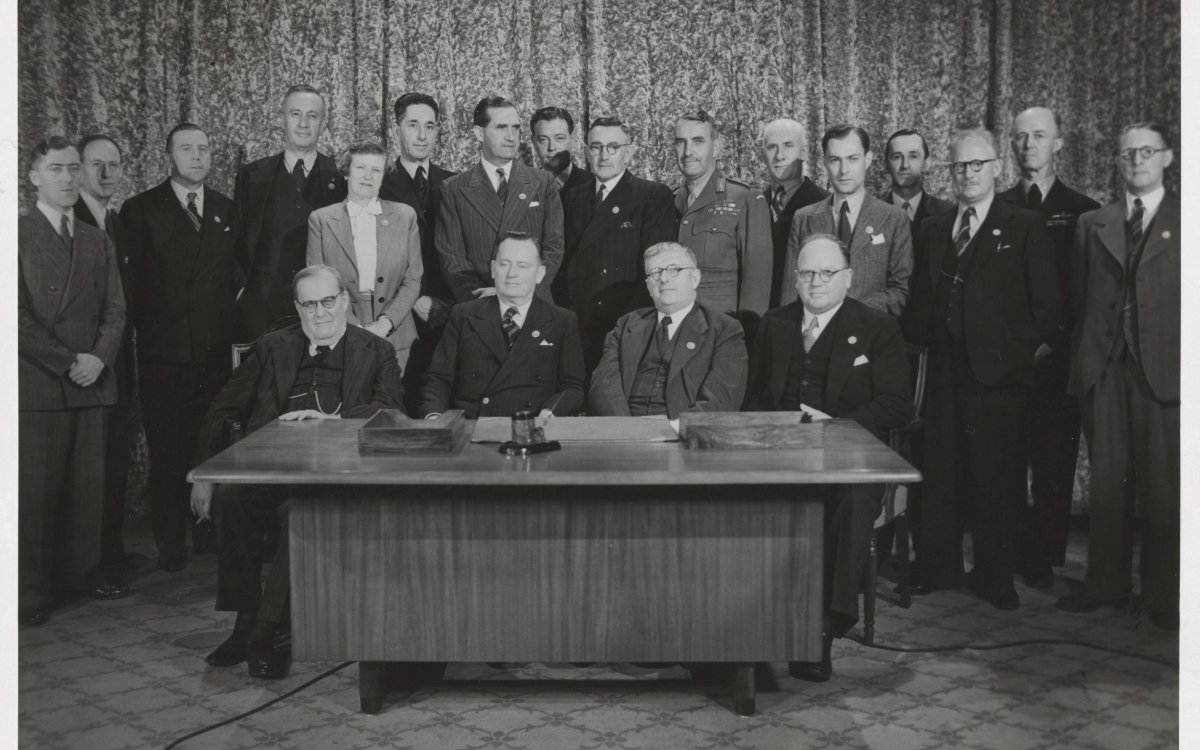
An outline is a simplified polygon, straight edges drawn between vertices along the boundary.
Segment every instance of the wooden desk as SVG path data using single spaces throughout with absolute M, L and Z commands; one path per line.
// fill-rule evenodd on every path
M 523 458 L 504 457 L 491 445 L 468 444 L 457 455 L 428 457 L 359 456 L 356 420 L 270 424 L 194 470 L 188 478 L 223 483 L 288 484 L 294 656 L 302 660 L 359 660 L 362 710 L 374 713 L 383 705 L 382 661 L 545 661 L 734 662 L 734 708 L 742 714 L 754 712 L 753 663 L 820 659 L 823 503 L 830 484 L 908 482 L 921 478 L 913 468 L 853 421 L 826 422 L 824 450 L 688 451 L 680 443 L 566 444 L 563 451 Z

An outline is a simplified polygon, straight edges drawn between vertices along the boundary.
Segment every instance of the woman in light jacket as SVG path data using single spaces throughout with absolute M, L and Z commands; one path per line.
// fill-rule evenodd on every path
M 417 218 L 413 209 L 406 204 L 379 200 L 378 196 L 384 176 L 394 168 L 382 146 L 371 142 L 352 145 L 339 161 L 339 167 L 349 183 L 346 201 L 313 211 L 308 221 L 307 264 L 323 263 L 337 269 L 342 276 L 351 302 L 349 321 L 389 340 L 395 349 L 400 369 L 404 370 L 416 332 L 411 310 L 419 295 L 423 268 Z

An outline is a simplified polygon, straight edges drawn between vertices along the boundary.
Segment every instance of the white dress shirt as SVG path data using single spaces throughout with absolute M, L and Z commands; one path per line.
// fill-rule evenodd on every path
M 812 313 L 806 307 L 804 310 L 801 329 L 802 332 L 806 330 L 815 316 L 816 321 L 816 325 L 812 332 L 814 341 L 819 337 L 829 324 L 830 321 L 844 303 L 844 298 L 843 301 L 827 311 L 817 314 Z
M 196 197 L 195 202 L 197 211 L 202 218 L 204 215 L 204 186 L 202 185 L 193 189 L 184 187 L 173 179 L 169 182 L 174 192 L 182 207 L 187 211 L 188 205 L 188 193 L 195 193 Z
M 625 169 L 621 173 L 609 180 L 603 181 L 597 179 L 594 194 L 599 191 L 602 185 L 604 188 L 604 197 L 606 201 L 613 191 L 613 190 L 623 177 L 626 171 Z
M 360 291 L 366 292 L 373 291 L 378 261 L 377 252 L 377 217 L 383 212 L 378 199 L 374 199 L 365 207 L 347 199 L 346 206 L 350 219 L 358 273 L 358 284 Z
M 491 182 L 494 191 L 499 189 L 499 177 L 497 173 L 497 169 L 503 169 L 506 182 L 512 182 L 512 175 L 513 161 L 508 161 L 501 165 L 492 164 L 485 159 L 481 158 L 481 165 Z
M 56 233 L 60 233 L 62 217 L 66 216 L 70 233 L 73 238 L 76 232 L 74 222 L 75 218 L 72 211 L 62 212 L 39 199 L 36 205 L 50 223 Z
M 667 327 L 668 340 L 672 340 L 681 323 L 691 311 L 695 304 L 694 300 L 693 302 L 669 315 L 671 322 Z M 663 319 L 669 316 L 658 310 L 656 322 L 656 329 L 661 324 Z
M 500 314 L 502 319 L 509 307 L 517 307 L 518 312 L 514 315 L 513 320 L 519 328 L 522 328 L 532 301 L 532 297 L 527 301 L 521 305 L 517 305 L 501 300 L 497 294 L 497 299 L 499 306 Z
M 410 162 L 401 157 L 401 165 L 413 180 L 416 181 L 416 175 L 418 167 L 423 167 L 426 180 L 429 181 L 430 169 L 430 160 L 426 159 L 420 162 Z M 485 161 L 485 168 L 487 166 Z
M 102 231 L 106 230 L 107 220 L 108 208 L 89 194 L 81 190 L 80 195 L 97 221 L 99 227 Z
M 833 200 L 832 210 L 835 230 L 840 219 L 841 205 L 843 202 L 849 204 L 849 213 L 848 217 L 851 231 L 856 227 L 857 219 L 866 196 L 865 186 L 848 197 L 843 198 L 835 194 Z
M 970 238 L 973 240 L 979 228 L 986 218 L 994 199 L 994 193 L 974 205 L 975 212 L 970 223 Z M 952 240 L 957 238 L 961 228 L 961 222 L 967 206 L 960 203 L 957 210 L 957 216 L 951 236 Z
M 303 155 L 285 150 L 284 155 L 284 164 L 286 169 L 289 174 L 293 172 L 295 164 L 299 161 L 303 164 L 304 172 L 305 176 L 309 175 L 315 163 L 316 155 L 314 151 Z
M 891 197 L 893 205 L 905 210 L 910 221 L 914 219 L 920 204 L 924 197 L 924 191 L 920 191 L 916 195 L 909 199 L 905 199 L 892 190 Z M 908 208 L 903 208 L 907 202 Z
M 1131 219 L 1134 209 L 1134 199 L 1141 198 L 1144 208 L 1143 228 L 1149 225 L 1156 214 L 1165 196 L 1165 187 L 1161 186 L 1147 194 L 1140 196 L 1136 196 L 1127 192 L 1125 197 L 1126 205 L 1126 220 Z

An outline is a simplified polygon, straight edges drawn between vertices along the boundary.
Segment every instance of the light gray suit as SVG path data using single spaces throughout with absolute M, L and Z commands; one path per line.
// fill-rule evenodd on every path
M 398 352 L 408 350 L 417 336 L 411 308 L 419 297 L 423 267 L 418 221 L 415 211 L 409 205 L 381 200 L 382 212 L 376 218 L 377 263 L 373 306 L 362 299 L 359 271 L 350 219 L 345 202 L 314 210 L 308 218 L 307 264 L 328 264 L 341 274 L 351 301 L 348 322 L 363 326 L 386 315 L 395 327 L 388 339 Z
M 913 250 L 910 224 L 905 211 L 866 194 L 851 236 L 850 253 L 853 277 L 848 296 L 898 318 L 904 308 L 909 294 L 909 281 L 913 265 Z M 837 223 L 833 213 L 834 195 L 822 201 L 802 208 L 793 217 L 789 239 L 787 265 L 781 281 L 781 306 L 799 298 L 795 288 L 796 257 L 803 240 L 810 235 L 820 233 L 837 235 Z

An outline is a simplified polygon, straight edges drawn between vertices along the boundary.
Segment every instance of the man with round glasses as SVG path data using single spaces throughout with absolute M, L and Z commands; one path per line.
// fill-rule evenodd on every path
M 1053 246 L 1039 214 L 995 199 L 995 180 L 999 173 L 995 139 L 989 131 L 978 129 L 957 131 L 951 138 L 951 170 L 957 208 L 926 219 L 919 232 L 922 242 L 907 322 L 911 339 L 929 347 L 924 443 L 925 469 L 914 593 L 957 588 L 963 584 L 998 610 L 1014 610 L 1021 605 L 1012 581 L 1016 565 L 1016 519 L 1026 497 L 1028 388 L 1034 384 L 1036 363 L 1050 352 L 1050 343 L 1061 338 L 1062 306 Z M 972 528 L 974 565 L 970 575 L 964 576 L 962 536 L 966 527 Z
M 630 128 L 616 117 L 596 117 L 587 132 L 587 143 L 594 179 L 563 191 L 565 258 L 555 283 L 554 299 L 578 315 L 586 370 L 591 373 L 600 361 L 606 336 L 621 315 L 650 303 L 643 280 L 642 253 L 652 245 L 675 239 L 678 223 L 670 187 L 637 177 L 628 168 L 635 152 Z
M 738 411 L 745 392 L 747 373 L 747 354 L 742 326 L 735 319 L 696 300 L 701 274 L 692 250 L 675 242 L 662 242 L 649 247 L 644 253 L 645 283 L 655 306 L 631 312 L 619 319 L 605 340 L 603 355 L 592 379 L 588 397 L 589 413 L 596 416 L 633 416 L 664 415 L 675 421 L 683 411 Z
M 905 425 L 912 416 L 908 360 L 899 327 L 893 317 L 848 296 L 854 275 L 846 247 L 832 234 L 813 234 L 804 239 L 796 259 L 794 275 L 798 301 L 766 313 L 757 330 L 744 409 L 750 411 L 798 411 L 802 406 L 833 416 L 856 420 L 882 440 L 891 428 Z M 826 512 L 824 580 L 823 654 L 821 661 L 789 663 L 789 674 L 799 679 L 822 682 L 831 678 L 831 640 L 844 634 L 858 621 L 858 598 L 873 526 L 883 494 L 881 485 L 857 485 L 838 489 Z
M 294 305 L 301 322 L 263 335 L 212 403 L 201 426 L 194 466 L 225 448 L 224 432 L 230 419 L 239 422 L 248 434 L 275 420 L 292 421 L 370 417 L 381 409 L 402 409 L 401 375 L 391 343 L 361 327 L 347 325 L 349 299 L 340 275 L 330 266 L 315 265 L 299 270 L 292 282 Z M 191 509 L 202 519 L 212 516 L 217 529 L 218 547 L 217 610 L 238 612 L 233 633 L 205 659 L 210 665 L 224 667 L 247 661 L 251 677 L 280 679 L 288 674 L 291 657 L 290 639 L 286 497 L 278 488 L 247 485 L 218 486 L 197 481 L 191 489 Z M 265 589 L 261 584 L 264 536 L 277 515 L 283 525 L 276 554 Z

